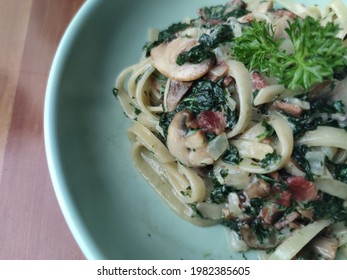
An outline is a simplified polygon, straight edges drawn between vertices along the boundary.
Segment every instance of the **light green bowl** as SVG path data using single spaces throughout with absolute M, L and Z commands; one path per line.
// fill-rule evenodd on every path
M 228 246 L 224 229 L 220 226 L 201 228 L 190 224 L 175 215 L 136 171 L 131 161 L 129 144 L 126 135 L 126 129 L 132 124 L 124 115 L 120 106 L 112 94 L 115 78 L 122 68 L 137 62 L 147 38 L 147 29 L 153 27 L 161 29 L 188 16 L 195 17 L 197 8 L 209 4 L 221 4 L 225 1 L 215 1 L 201 0 L 197 1 L 177 0 L 173 1 L 153 0 L 140 1 L 136 0 L 87 0 L 70 25 L 62 40 L 55 57 L 49 79 L 45 103 L 45 140 L 48 162 L 54 188 L 63 213 L 72 232 L 87 259 L 241 259 L 242 255 L 232 253 Z M 255 257 L 250 253 L 249 258 Z

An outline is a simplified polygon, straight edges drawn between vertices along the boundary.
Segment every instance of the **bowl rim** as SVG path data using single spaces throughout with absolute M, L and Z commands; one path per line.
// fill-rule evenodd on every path
M 58 89 L 66 66 L 68 61 L 67 58 L 76 39 L 78 34 L 82 30 L 85 23 L 92 15 L 94 11 L 100 3 L 100 1 L 85 1 L 71 20 L 61 39 L 53 59 L 47 82 L 44 104 L 43 122 L 44 130 L 44 142 L 49 173 L 57 200 L 66 222 L 74 238 L 82 252 L 87 259 L 105 259 L 104 255 L 98 247 L 95 239 L 92 237 L 82 216 L 75 204 L 73 203 L 73 199 L 69 191 L 68 183 L 66 182 L 62 166 L 60 159 L 61 155 L 58 142 L 57 123 L 57 109 L 56 105 L 59 93 Z

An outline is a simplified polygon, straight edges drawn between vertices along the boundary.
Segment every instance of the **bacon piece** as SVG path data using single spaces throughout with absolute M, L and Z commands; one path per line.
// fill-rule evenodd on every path
M 187 92 L 191 86 L 193 82 L 183 82 L 172 80 L 171 80 L 168 93 L 166 98 L 166 102 L 167 110 L 169 111 L 173 111 L 178 104 L 182 98 Z
M 242 237 L 242 238 L 250 248 L 260 249 L 264 250 L 272 248 L 276 246 L 277 246 L 280 241 L 276 236 L 271 235 L 269 239 L 260 241 L 253 229 L 251 229 L 249 225 L 245 224 L 240 226 L 240 233 Z
M 282 219 L 280 221 L 276 222 L 274 226 L 279 230 L 285 227 L 294 221 L 300 216 L 299 213 L 295 212 L 293 212 L 287 215 Z
M 273 105 L 273 107 L 277 110 L 281 110 L 290 115 L 298 118 L 299 117 L 300 117 L 303 111 L 303 110 L 299 105 L 287 103 L 286 102 L 276 101 Z
M 339 246 L 339 241 L 337 238 L 333 237 L 318 236 L 313 239 L 309 244 L 312 249 L 313 252 L 319 255 L 325 260 L 334 260 L 336 256 L 337 250 Z
M 287 180 L 289 190 L 292 194 L 294 199 L 298 201 L 308 201 L 316 199 L 318 194 L 318 191 L 314 184 L 303 177 L 301 176 L 292 176 L 294 177 L 289 177 Z
M 276 200 L 276 204 L 277 203 L 283 206 L 288 207 L 289 207 L 291 203 L 290 200 L 292 195 L 289 191 L 285 191 L 283 192 L 279 192 L 278 195 L 279 196 Z
M 218 64 L 211 68 L 209 72 L 206 74 L 206 78 L 214 82 L 216 82 L 221 78 L 227 75 L 229 68 L 227 64 L 224 61 L 219 64 Z
M 259 217 L 263 219 L 264 222 L 268 224 L 272 224 L 278 217 L 279 216 L 281 211 L 278 209 L 278 205 L 274 203 L 270 203 L 265 206 L 260 210 Z
M 253 89 L 258 90 L 259 90 L 267 86 L 267 84 L 265 80 L 260 74 L 259 72 L 252 72 L 251 77 Z
M 224 116 L 221 112 L 211 111 L 202 111 L 197 117 L 198 124 L 200 128 L 201 128 L 203 132 L 212 133 L 219 135 L 224 132 L 226 125 L 225 117 Z
M 298 17 L 297 15 L 287 10 L 283 9 L 278 9 L 275 11 L 278 16 L 281 17 L 286 17 L 291 18 L 293 19 Z
M 262 198 L 270 194 L 271 190 L 270 185 L 265 181 L 261 179 L 259 179 L 259 180 L 249 185 L 244 191 L 244 192 L 248 198 L 248 199 L 257 198 Z
M 280 182 L 282 181 L 282 179 L 279 173 L 275 171 L 268 174 L 268 175 L 275 180 L 276 180 Z
M 313 219 L 314 214 L 312 209 L 304 209 L 298 208 L 297 210 L 301 215 L 302 216 L 310 220 L 314 220 Z
M 223 84 L 226 88 L 227 87 L 234 81 L 234 78 L 232 76 L 228 75 L 224 78 Z

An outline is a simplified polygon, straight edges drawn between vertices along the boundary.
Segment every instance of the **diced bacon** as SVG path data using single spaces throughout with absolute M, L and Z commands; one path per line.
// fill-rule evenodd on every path
M 299 208 L 298 211 L 302 216 L 310 220 L 314 220 L 313 219 L 314 214 L 312 209 L 303 209 Z
M 206 74 L 206 78 L 214 82 L 216 82 L 221 78 L 227 75 L 229 68 L 227 64 L 224 61 L 219 64 L 218 64 L 211 68 L 209 72 Z
M 267 86 L 267 84 L 265 80 L 260 74 L 259 72 L 252 72 L 251 77 L 253 89 L 258 90 L 263 88 Z
M 253 22 L 254 18 L 254 14 L 253 13 L 249 13 L 239 18 L 238 19 L 239 22 L 242 23 L 248 23 Z
M 272 172 L 268 174 L 269 176 L 275 180 L 279 181 L 280 183 L 282 180 L 282 179 L 279 173 L 277 172 Z
M 225 87 L 228 87 L 234 80 L 234 78 L 232 76 L 228 75 L 224 78 L 224 79 L 223 83 Z
M 274 108 L 277 109 L 281 110 L 290 115 L 298 118 L 299 117 L 300 117 L 303 111 L 303 110 L 299 105 L 287 103 L 286 102 L 276 101 L 273 105 Z
M 293 198 L 298 201 L 308 201 L 316 199 L 318 194 L 318 191 L 314 184 L 303 177 L 299 176 L 288 177 L 287 181 L 289 189 L 289 190 L 292 194 Z
M 294 221 L 300 216 L 299 213 L 294 211 L 283 218 L 280 221 L 276 222 L 274 226 L 279 230 L 285 227 Z
M 235 218 L 228 208 L 223 208 L 222 211 L 223 218 L 227 220 L 233 220 L 231 219 Z
M 290 222 L 288 225 L 290 229 L 294 230 L 300 228 L 302 225 L 300 223 L 296 222 Z
M 260 141 L 264 144 L 266 144 L 271 145 L 273 141 L 272 140 L 272 139 L 268 137 L 266 138 L 265 138 L 262 140 Z
M 169 111 L 173 111 L 178 104 L 182 98 L 187 92 L 191 86 L 193 82 L 183 82 L 172 80 L 171 80 L 168 93 L 166 98 L 166 102 L 167 110 Z
M 299 17 L 297 15 L 287 10 L 283 9 L 280 9 L 276 10 L 276 14 L 280 17 L 284 17 L 295 18 Z
M 224 132 L 226 125 L 225 117 L 224 116 L 221 112 L 209 111 L 202 111 L 197 117 L 198 122 L 199 126 L 202 130 L 203 131 L 209 133 L 214 133 L 218 135 L 219 135 Z
M 270 194 L 271 190 L 270 185 L 265 181 L 261 179 L 257 181 L 250 184 L 244 191 L 244 192 L 248 198 L 248 199 L 257 198 L 261 198 L 265 197 Z
M 276 195 L 280 196 L 276 199 L 276 203 L 277 203 L 285 207 L 289 207 L 291 203 L 290 199 L 291 199 L 292 194 L 288 191 L 283 191 L 285 192 L 281 192 Z
M 260 210 L 259 217 L 263 219 L 264 222 L 268 224 L 272 224 L 278 217 L 280 213 L 280 211 L 278 208 L 277 204 L 273 203 L 272 203 L 265 206 Z

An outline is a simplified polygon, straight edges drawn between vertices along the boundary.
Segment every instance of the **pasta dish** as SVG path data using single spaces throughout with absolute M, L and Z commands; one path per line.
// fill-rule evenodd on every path
M 227 231 L 228 241 L 233 251 L 257 250 L 261 259 L 324 259 L 347 258 L 347 35 L 347 9 L 342 0 L 333 0 L 325 9 L 315 6 L 307 7 L 289 0 L 267 1 L 249 1 L 233 0 L 225 4 L 199 8 L 196 19 L 184 19 L 161 31 L 150 30 L 148 43 L 143 47 L 143 54 L 139 62 L 126 68 L 118 75 L 114 91 L 125 113 L 134 122 L 127 132 L 132 145 L 132 156 L 136 167 L 173 211 L 189 222 L 199 226 L 223 225 Z

